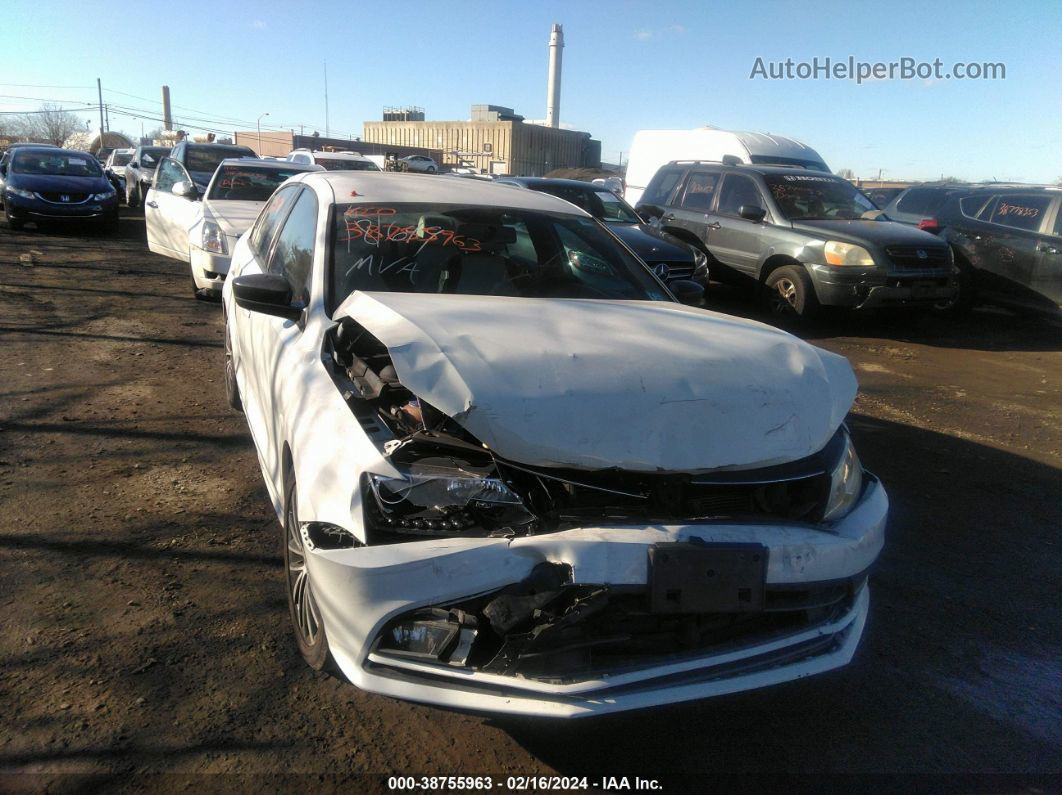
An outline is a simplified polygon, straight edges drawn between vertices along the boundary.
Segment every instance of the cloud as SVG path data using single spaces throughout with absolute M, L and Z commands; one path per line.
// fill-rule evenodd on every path
M 266 28 L 267 24 L 264 20 L 256 19 L 251 23 L 251 27 L 255 29 L 261 30 Z
M 646 41 L 663 38 L 668 36 L 685 34 L 686 28 L 681 25 L 675 24 L 666 27 L 653 29 L 649 28 L 641 28 L 636 30 L 633 34 L 633 38 L 638 41 Z

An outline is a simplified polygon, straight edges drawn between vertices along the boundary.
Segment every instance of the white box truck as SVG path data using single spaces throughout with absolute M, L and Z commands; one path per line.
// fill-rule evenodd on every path
M 643 130 L 636 133 L 631 148 L 627 166 L 625 200 L 633 206 L 637 204 L 645 188 L 660 167 L 674 160 L 698 160 L 722 162 L 725 156 L 735 157 L 739 162 L 753 164 L 782 164 L 829 172 L 828 167 L 817 152 L 801 142 L 778 135 L 720 130 L 711 126 L 688 130 Z

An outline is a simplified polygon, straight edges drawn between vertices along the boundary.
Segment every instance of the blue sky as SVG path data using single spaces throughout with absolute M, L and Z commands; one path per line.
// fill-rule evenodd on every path
M 177 121 L 192 132 L 198 125 L 222 130 L 249 129 L 264 111 L 263 128 L 306 126 L 324 133 L 323 62 L 328 61 L 331 132 L 360 134 L 362 120 L 379 119 L 383 105 L 419 104 L 431 119 L 465 119 L 475 103 L 506 104 L 530 119 L 544 118 L 548 32 L 553 21 L 564 24 L 565 42 L 561 121 L 602 140 L 604 159 L 615 161 L 638 129 L 713 126 L 789 135 L 814 146 L 834 169 L 851 168 L 860 176 L 925 179 L 948 175 L 975 180 L 994 178 L 1052 182 L 1062 175 L 1062 2 L 815 2 L 593 2 L 589 0 L 362 4 L 325 0 L 300 9 L 297 3 L 158 2 L 141 0 L 118 11 L 115 3 L 7 0 L 0 35 L 0 82 L 0 111 L 37 108 L 40 98 L 87 103 L 96 100 L 95 77 L 103 79 L 104 101 L 160 116 L 160 85 L 170 85 Z M 931 60 L 1006 63 L 1006 80 L 878 80 L 860 84 L 839 80 L 769 81 L 748 78 L 756 59 L 804 61 L 851 56 L 860 61 Z M 110 127 L 139 135 L 141 121 L 112 113 Z

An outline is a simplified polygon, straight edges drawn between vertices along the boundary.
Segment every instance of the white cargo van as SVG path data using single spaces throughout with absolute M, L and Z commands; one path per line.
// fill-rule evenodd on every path
M 819 154 L 804 144 L 792 139 L 770 134 L 729 131 L 708 127 L 689 130 L 642 130 L 635 134 L 627 166 L 625 200 L 633 206 L 637 204 L 645 188 L 660 167 L 674 160 L 701 160 L 722 162 L 725 156 L 736 157 L 738 162 L 752 164 L 774 164 L 791 165 L 828 172 L 828 168 Z

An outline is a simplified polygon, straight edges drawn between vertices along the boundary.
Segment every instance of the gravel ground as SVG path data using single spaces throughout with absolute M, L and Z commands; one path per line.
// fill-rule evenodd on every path
M 221 376 L 222 328 L 218 305 L 194 300 L 186 266 L 148 253 L 140 214 L 124 209 L 119 237 L 79 229 L 13 232 L 0 222 L 0 709 L 5 727 L 0 739 L 0 789 L 126 788 L 161 778 L 188 788 L 230 787 L 237 779 L 182 774 L 311 774 L 312 780 L 350 790 L 384 786 L 363 774 L 549 774 L 659 778 L 674 792 L 730 774 L 1019 773 L 1048 777 L 1062 773 L 1062 538 L 1062 329 L 1057 323 L 985 309 L 955 324 L 930 317 L 836 318 L 801 334 L 850 358 L 862 385 L 850 421 L 863 462 L 885 482 L 893 504 L 887 545 L 872 580 L 872 610 L 863 645 L 849 668 L 813 679 L 682 707 L 569 723 L 487 718 L 412 705 L 368 694 L 304 666 L 290 636 L 281 568 L 279 526 L 271 512 L 242 416 L 226 410 Z M 712 302 L 726 311 L 751 314 L 750 307 L 720 289 Z

